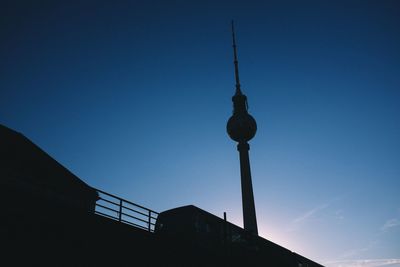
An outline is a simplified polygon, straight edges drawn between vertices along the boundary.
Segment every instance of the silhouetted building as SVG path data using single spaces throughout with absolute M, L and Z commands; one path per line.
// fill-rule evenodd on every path
M 0 205 L 1 209 L 0 224 L 0 266 L 130 266 L 132 262 L 138 263 L 150 258 L 153 253 L 153 249 L 158 250 L 154 235 L 147 231 L 95 214 L 96 202 L 99 198 L 99 192 L 82 181 L 23 135 L 0 124 Z M 142 266 L 161 266 L 158 261 L 157 264 L 148 264 Z
M 2 217 L 0 221 L 0 245 L 3 249 L 0 264 L 4 266 L 128 266 L 136 265 L 147 266 L 267 266 L 272 264 L 276 267 L 321 267 L 321 265 L 290 251 L 194 206 L 186 206 L 166 211 L 159 214 L 155 212 L 87 185 L 21 134 L 0 125 L 1 166 L 0 192 L 2 207 Z M 98 212 L 102 208 L 105 212 Z
M 263 266 L 286 267 L 322 267 L 322 266 L 285 248 L 252 233 L 247 230 L 237 226 L 194 206 L 190 205 L 162 212 L 159 214 L 156 226 L 156 234 L 164 240 L 173 240 L 174 244 L 174 248 L 179 247 L 187 258 L 186 262 L 191 263 L 190 258 L 197 261 L 198 266 Z
M 0 182 L 3 194 L 9 195 L 10 199 L 14 199 L 14 202 L 23 202 L 21 207 L 14 206 L 14 210 L 19 208 L 26 209 L 26 204 L 32 204 L 36 201 L 47 204 L 46 207 L 53 207 L 57 209 L 64 207 L 69 207 L 94 212 L 96 200 L 98 196 L 97 192 L 64 167 L 24 136 L 19 133 L 4 126 L 0 125 L 0 168 L 1 178 Z

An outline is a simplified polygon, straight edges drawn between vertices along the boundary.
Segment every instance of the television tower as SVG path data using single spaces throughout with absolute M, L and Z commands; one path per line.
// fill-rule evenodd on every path
M 241 183 L 242 197 L 243 219 L 244 229 L 258 236 L 257 222 L 252 184 L 249 157 L 249 153 L 248 152 L 250 148 L 248 142 L 250 140 L 255 136 L 257 129 L 257 125 L 255 120 L 248 112 L 247 97 L 242 92 L 240 87 L 238 63 L 236 45 L 234 25 L 232 20 L 232 34 L 234 58 L 234 64 L 236 88 L 235 94 L 232 98 L 233 104 L 233 114 L 229 119 L 227 123 L 227 132 L 231 139 L 238 142 L 237 148 L 239 152 L 240 160 Z

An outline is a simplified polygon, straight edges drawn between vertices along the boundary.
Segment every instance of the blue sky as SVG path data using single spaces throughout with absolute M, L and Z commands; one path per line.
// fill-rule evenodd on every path
M 400 266 L 400 49 L 400 5 L 398 1 L 103 1 L 17 1 L 1 2 L 0 83 L 0 123 L 23 133 L 88 184 L 159 211 L 191 203 L 221 217 L 225 210 L 231 222 L 242 225 L 239 167 L 236 145 L 226 134 L 225 127 L 232 110 L 231 96 L 234 92 L 234 84 L 230 24 L 231 18 L 236 21 L 238 52 L 242 89 L 248 97 L 250 112 L 258 122 L 258 133 L 251 143 L 250 155 L 259 231 L 263 237 L 328 266 L 356 267 Z

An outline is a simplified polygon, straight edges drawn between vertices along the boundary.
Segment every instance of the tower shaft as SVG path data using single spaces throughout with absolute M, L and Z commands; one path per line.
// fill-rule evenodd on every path
M 238 143 L 237 150 L 238 148 L 240 159 L 241 180 L 242 198 L 242 202 L 244 229 L 258 236 L 258 233 L 256 215 L 250 167 L 249 154 L 249 146 L 248 141 L 252 139 L 255 135 L 257 130 L 257 125 L 255 120 L 248 112 L 247 97 L 241 91 L 239 77 L 239 73 L 234 27 L 232 21 L 232 36 L 234 55 L 235 78 L 236 86 L 235 94 L 232 98 L 233 104 L 233 114 L 229 119 L 227 125 L 227 130 L 229 137 Z
M 240 160 L 241 182 L 242 197 L 243 219 L 244 229 L 254 234 L 258 235 L 258 229 L 257 224 L 255 207 L 254 198 L 251 175 L 249 156 L 249 144 L 246 142 L 240 142 L 237 147 L 239 152 Z

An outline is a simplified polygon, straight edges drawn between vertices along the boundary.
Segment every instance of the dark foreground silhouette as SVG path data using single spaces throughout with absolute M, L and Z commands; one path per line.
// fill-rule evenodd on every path
M 152 217 L 158 214 L 142 207 L 144 212 L 133 211 L 135 204 L 118 198 L 106 198 L 103 193 L 89 186 L 69 171 L 21 134 L 6 127 L 0 125 L 0 178 L 1 212 L 0 239 L 1 249 L 0 266 L 235 266 L 320 267 L 322 266 L 194 206 L 186 206 L 162 212 L 148 222 L 134 214 L 141 214 L 148 219 L 147 211 Z M 104 206 L 102 214 L 98 210 L 100 205 Z M 142 223 L 134 224 L 129 218 Z M 109 207 L 105 203 L 114 206 L 106 212 Z

